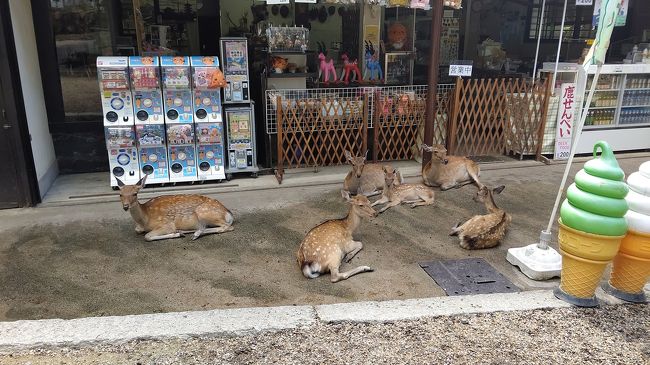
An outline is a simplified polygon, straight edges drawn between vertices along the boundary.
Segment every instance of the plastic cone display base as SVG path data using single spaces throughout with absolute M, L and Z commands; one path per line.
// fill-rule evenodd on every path
M 599 284 L 604 271 L 609 261 L 598 261 L 581 258 L 570 254 L 560 250 L 562 257 L 562 268 L 560 288 L 563 292 L 572 297 L 586 299 L 593 298 L 596 290 Z M 574 304 L 571 300 L 567 302 Z
M 615 288 L 609 283 L 602 284 L 602 289 L 608 294 L 625 301 L 633 303 L 648 303 L 647 298 L 644 292 L 638 293 L 629 293 L 619 290 Z
M 554 290 L 555 297 L 568 303 L 576 306 L 583 307 L 597 307 L 599 304 L 595 296 L 596 295 L 586 298 L 582 298 L 571 295 L 562 290 L 560 286 Z
M 620 252 L 614 259 L 611 274 L 609 282 L 611 286 L 619 291 L 630 294 L 643 294 L 643 289 L 645 285 L 650 277 L 650 259 L 645 259 L 625 254 L 625 253 Z

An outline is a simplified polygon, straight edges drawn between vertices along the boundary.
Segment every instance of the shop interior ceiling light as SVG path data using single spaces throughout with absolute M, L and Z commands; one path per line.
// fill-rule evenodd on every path
M 602 67 L 605 61 L 605 56 L 609 46 L 614 24 L 613 20 L 618 13 L 618 3 L 614 1 L 603 1 L 601 5 L 600 17 L 596 39 L 583 65 L 583 69 L 587 70 L 590 65 L 598 66 L 586 103 L 576 130 L 576 135 L 567 164 L 565 171 L 547 229 L 542 231 L 539 242 L 525 247 L 508 249 L 506 260 L 517 267 L 527 276 L 534 280 L 546 280 L 560 275 L 562 258 L 558 252 L 549 246 L 552 237 L 551 230 L 562 194 L 585 121 Z

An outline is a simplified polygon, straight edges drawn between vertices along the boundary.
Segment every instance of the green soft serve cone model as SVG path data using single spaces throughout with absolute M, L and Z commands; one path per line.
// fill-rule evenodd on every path
M 621 236 L 627 233 L 627 224 L 624 217 L 628 209 L 625 197 L 628 192 L 628 186 L 624 183 L 625 174 L 619 166 L 610 146 L 605 141 L 598 141 L 594 147 L 594 159 L 586 162 L 583 169 L 576 174 L 575 181 L 567 190 L 567 199 L 563 202 L 560 213 L 563 224 L 579 231 L 606 236 Z M 600 149 L 601 155 L 597 156 Z

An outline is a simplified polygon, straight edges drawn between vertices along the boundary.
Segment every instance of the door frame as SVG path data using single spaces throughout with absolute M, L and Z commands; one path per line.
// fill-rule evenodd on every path
M 8 0 L 0 0 L 0 77 L 3 81 L 4 104 L 7 122 L 11 125 L 10 132 L 10 150 L 13 150 L 16 167 L 16 173 L 19 195 L 17 200 L 20 207 L 32 206 L 40 202 L 40 196 L 33 156 L 25 109 L 13 32 Z

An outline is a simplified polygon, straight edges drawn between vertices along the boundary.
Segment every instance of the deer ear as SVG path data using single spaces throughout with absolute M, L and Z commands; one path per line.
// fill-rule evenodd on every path
M 350 151 L 346 150 L 345 149 L 344 154 L 345 156 L 348 161 L 352 161 L 352 156 Z
M 367 160 L 369 150 L 366 150 L 365 154 L 364 155 L 364 161 Z
M 493 189 L 493 193 L 495 194 L 499 194 L 505 189 L 505 185 L 502 185 L 498 187 Z
M 119 189 L 121 189 L 125 186 L 124 182 L 120 180 L 120 179 L 116 177 L 115 179 L 116 179 Z
M 342 189 L 341 192 L 342 197 L 347 201 L 349 202 L 351 200 L 349 191 L 345 190 Z
M 136 183 L 136 187 L 139 189 L 141 189 L 145 186 L 146 180 L 148 176 L 148 175 L 145 174 L 144 177 L 143 177 Z

